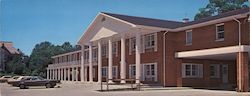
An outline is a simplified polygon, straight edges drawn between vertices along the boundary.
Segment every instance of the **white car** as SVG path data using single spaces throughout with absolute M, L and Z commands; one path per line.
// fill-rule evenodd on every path
M 2 76 L 0 79 L 0 83 L 4 83 L 8 81 L 7 80 L 11 78 L 11 76 Z

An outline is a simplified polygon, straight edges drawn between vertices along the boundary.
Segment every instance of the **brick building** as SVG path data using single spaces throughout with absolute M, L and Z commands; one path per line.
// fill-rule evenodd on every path
M 249 8 L 245 8 L 202 19 L 195 21 L 189 21 L 181 22 L 148 18 L 101 12 L 99 13 L 91 24 L 78 41 L 78 45 L 82 46 L 81 50 L 53 56 L 54 60 L 54 64 L 49 64 L 47 71 L 47 77 L 50 79 L 57 79 L 69 81 L 96 82 L 101 82 L 102 78 L 108 78 L 109 82 L 113 82 L 112 79 L 121 79 L 121 83 L 126 83 L 125 79 L 131 78 L 135 78 L 137 83 L 155 83 L 160 84 L 163 86 L 180 86 L 203 87 L 207 87 L 227 85 L 236 86 L 238 91 L 248 91 L 249 83 L 249 70 L 248 66 L 250 47 L 250 25 Z
M 5 67 L 7 62 L 12 59 L 13 56 L 16 55 L 20 54 L 21 53 L 17 50 L 19 49 L 14 48 L 13 43 L 12 42 L 0 41 L 0 72 L 3 71 L 5 71 Z

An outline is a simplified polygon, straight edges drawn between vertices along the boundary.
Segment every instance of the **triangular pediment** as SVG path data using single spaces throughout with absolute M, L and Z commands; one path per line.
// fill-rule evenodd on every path
M 109 16 L 105 14 L 99 13 L 92 23 L 84 33 L 84 34 L 80 39 L 78 42 L 78 44 L 83 44 L 95 41 L 100 39 L 109 37 L 118 34 L 122 34 L 120 33 L 125 32 L 132 28 L 134 25 L 113 17 Z

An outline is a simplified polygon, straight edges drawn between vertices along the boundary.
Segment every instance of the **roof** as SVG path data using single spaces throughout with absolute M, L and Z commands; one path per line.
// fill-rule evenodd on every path
M 182 25 L 183 24 L 185 23 L 181 22 L 175 21 L 164 20 L 149 18 L 135 16 L 131 16 L 118 14 L 109 13 L 105 12 L 100 12 L 106 14 L 113 17 L 126 21 L 132 23 L 136 25 L 154 26 L 155 27 L 169 28 L 171 29 L 176 28 Z
M 119 19 L 132 23 L 136 25 L 141 25 L 157 27 L 173 29 L 186 26 L 192 25 L 205 22 L 222 18 L 235 15 L 241 14 L 248 13 L 250 9 L 248 8 L 244 8 L 236 10 L 235 10 L 228 12 L 224 13 L 214 16 L 212 16 L 204 18 L 198 20 L 192 21 L 186 23 L 177 21 L 173 21 L 157 19 L 141 17 L 135 16 L 131 16 L 119 14 L 110 13 L 104 12 L 100 12 L 102 13 Z
M 12 42 L 0 41 L 0 47 L 5 47 L 9 53 L 14 54 L 20 54 L 20 53 L 17 49 L 13 47 L 13 43 Z

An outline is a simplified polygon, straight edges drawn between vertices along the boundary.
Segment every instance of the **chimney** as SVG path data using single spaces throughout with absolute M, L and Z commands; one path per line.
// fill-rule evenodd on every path
M 184 18 L 182 19 L 184 23 L 185 23 L 189 22 L 189 18 Z

